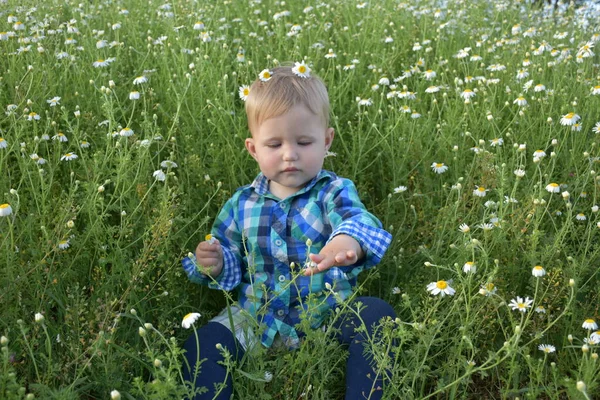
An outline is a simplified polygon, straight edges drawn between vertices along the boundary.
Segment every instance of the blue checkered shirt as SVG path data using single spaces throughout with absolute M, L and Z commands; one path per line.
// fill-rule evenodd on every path
M 379 263 L 391 241 L 391 235 L 383 229 L 380 221 L 365 209 L 352 181 L 337 176 L 331 172 L 322 170 L 303 189 L 285 199 L 281 200 L 268 191 L 268 179 L 260 173 L 252 184 L 239 188 L 222 208 L 213 226 L 212 235 L 221 242 L 224 260 L 222 273 L 213 280 L 199 272 L 193 256 L 186 257 L 182 262 L 185 271 L 192 282 L 206 284 L 212 288 L 229 291 L 237 288 L 239 302 L 262 326 L 261 342 L 270 348 L 278 332 L 288 347 L 297 347 L 299 339 L 295 326 L 300 322 L 300 315 L 305 311 L 313 328 L 320 326 L 336 303 L 349 297 L 359 273 Z M 343 267 L 334 267 L 310 277 L 305 277 L 299 273 L 307 258 L 307 239 L 311 239 L 310 253 L 318 253 L 334 236 L 344 234 L 353 237 L 361 246 L 366 255 L 354 265 Z

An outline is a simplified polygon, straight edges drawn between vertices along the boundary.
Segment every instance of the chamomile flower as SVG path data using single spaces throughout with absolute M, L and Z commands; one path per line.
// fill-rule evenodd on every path
M 470 89 L 466 88 L 461 94 L 461 97 L 466 101 L 467 101 L 476 96 L 475 92 L 474 92 Z
M 545 157 L 546 157 L 546 153 L 542 150 L 535 150 L 533 154 L 533 160 L 536 161 L 536 160 L 538 161 Z
M 487 193 L 488 190 L 486 188 L 482 186 L 476 186 L 476 187 L 473 191 L 473 195 L 477 197 L 485 197 Z
M 404 192 L 408 189 L 407 188 L 406 186 L 399 186 L 393 189 L 393 190 L 395 194 L 403 193 Z
M 239 89 L 238 94 L 241 100 L 246 101 L 250 93 L 250 89 L 248 85 L 243 85 L 239 87 Z
M 3 149 L 8 147 L 8 143 L 7 142 L 4 138 L 0 137 L 0 149 Z
M 158 181 L 165 181 L 166 177 L 166 174 L 160 169 L 153 172 L 153 177 Z
M 430 86 L 424 91 L 427 93 L 435 93 L 440 91 L 440 88 L 437 86 Z
M 459 231 L 463 233 L 468 233 L 470 231 L 470 227 L 466 224 L 464 223 L 459 226 Z
M 600 85 L 597 85 L 591 88 L 591 94 L 594 95 L 600 95 Z
M 120 130 L 119 135 L 123 137 L 129 137 L 134 135 L 134 131 L 131 128 L 127 127 Z
M 292 68 L 292 72 L 296 75 L 302 78 L 309 78 L 311 70 L 307 64 L 303 61 L 299 63 L 295 61 L 295 66 Z
M 273 72 L 271 70 L 267 69 L 263 69 L 259 74 L 259 78 L 262 82 L 266 82 L 270 80 L 272 76 Z
M 148 78 L 146 76 L 142 75 L 143 76 L 139 76 L 134 79 L 133 82 L 134 85 L 140 85 L 144 83 L 148 82 Z
M 582 327 L 583 328 L 589 330 L 594 330 L 598 329 L 598 326 L 594 319 L 587 319 L 583 322 Z
M 71 152 L 67 153 L 61 157 L 61 161 L 69 161 L 77 159 L 79 157 L 74 153 Z
M 370 106 L 372 105 L 372 101 L 371 98 L 366 99 L 358 98 L 357 97 L 358 105 L 361 106 Z
M 131 100 L 136 100 L 140 99 L 140 95 L 139 91 L 132 91 L 131 93 L 130 91 L 129 98 Z
M 399 294 L 401 293 L 401 289 L 397 287 L 394 287 L 392 290 L 392 294 Z
M 536 265 L 532 270 L 532 275 L 535 277 L 541 277 L 547 274 L 544 268 L 540 265 Z
M 540 344 L 537 348 L 547 354 L 552 353 L 554 353 L 556 350 L 555 346 L 548 344 Z
M 473 275 L 476 271 L 476 264 L 470 260 L 463 265 L 463 272 L 468 273 L 472 273 Z
M 110 62 L 107 60 L 103 59 L 99 59 L 93 62 L 93 67 L 98 68 L 105 67 L 109 66 Z
M 537 313 L 544 314 L 546 313 L 546 310 L 544 306 L 540 305 L 538 306 L 533 310 Z
M 34 112 L 30 112 L 27 116 L 27 120 L 29 121 L 40 120 L 40 116 L 36 113 Z
M 68 238 L 67 240 L 61 240 L 58 244 L 59 249 L 64 250 L 69 248 L 70 246 Z
M 425 79 L 430 80 L 436 77 L 437 76 L 436 72 L 430 69 L 423 72 L 423 75 Z
M 517 297 L 516 299 L 512 299 L 508 306 L 512 308 L 513 310 L 517 310 L 521 312 L 526 312 L 531 306 L 533 302 L 533 300 L 528 297 L 524 299 L 518 296 Z
M 337 57 L 337 55 L 332 51 L 334 50 L 330 48 L 328 52 L 324 57 L 327 59 L 332 59 Z
M 455 290 L 451 287 L 449 285 L 447 281 L 443 280 L 440 280 L 436 282 L 432 282 L 427 286 L 427 290 L 433 295 L 439 295 L 443 298 L 446 294 L 447 295 L 451 296 L 455 294 Z
M 201 313 L 187 313 L 189 314 L 185 315 L 182 321 L 182 326 L 183 328 L 188 329 L 201 317 Z
M 515 104 L 521 107 L 523 107 L 527 105 L 528 104 L 526 99 L 522 96 L 518 96 L 513 102 L 513 104 Z
M 526 171 L 522 169 L 517 169 L 512 172 L 519 178 L 525 177 Z
M 553 193 L 560 193 L 560 185 L 556 183 L 549 183 L 545 188 L 548 192 Z
M 5 204 L 0 204 L 0 217 L 3 217 L 11 215 L 13 210 L 12 211 L 12 207 L 7 203 L 3 203 Z
M 482 285 L 479 291 L 479 293 L 486 296 L 487 297 L 491 296 L 495 294 L 497 290 L 496 286 L 493 283 L 489 282 L 484 285 Z
M 587 218 L 584 213 L 578 213 L 575 218 L 579 221 L 583 221 L 587 220 Z
M 431 167 L 434 173 L 441 174 L 447 171 L 448 170 L 448 166 L 447 166 L 443 163 L 439 163 L 433 162 L 435 163 L 432 163 Z
M 48 103 L 50 107 L 55 107 L 56 105 L 60 105 L 60 103 L 61 97 L 56 96 L 51 99 L 47 100 L 47 104 Z
M 173 161 L 169 160 L 165 160 L 160 163 L 162 164 L 160 164 L 162 168 L 176 168 L 179 166 Z
M 575 124 L 579 121 L 581 117 L 575 113 L 571 112 L 561 117 L 560 124 L 566 126 L 571 126 Z
M 593 128 L 592 127 L 592 132 L 596 134 L 600 134 L 600 122 L 597 122 Z
M 490 144 L 492 147 L 501 146 L 504 144 L 503 138 L 495 138 L 490 140 Z

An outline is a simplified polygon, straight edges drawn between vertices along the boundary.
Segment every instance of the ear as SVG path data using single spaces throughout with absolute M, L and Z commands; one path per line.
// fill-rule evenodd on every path
M 334 136 L 334 129 L 330 127 L 330 128 L 327 129 L 325 133 L 325 147 L 326 151 L 328 151 L 332 143 Z
M 254 140 L 253 138 L 247 138 L 245 141 L 245 146 L 247 150 L 252 157 L 256 159 L 256 149 L 255 145 Z

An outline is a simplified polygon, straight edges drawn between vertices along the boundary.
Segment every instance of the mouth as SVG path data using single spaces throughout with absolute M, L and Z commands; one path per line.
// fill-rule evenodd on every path
M 284 172 L 296 172 L 300 170 L 294 167 L 289 167 L 285 169 L 284 168 Z

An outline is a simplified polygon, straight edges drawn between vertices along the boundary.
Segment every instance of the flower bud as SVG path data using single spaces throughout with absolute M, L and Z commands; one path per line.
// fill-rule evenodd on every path
M 577 390 L 579 390 L 581 392 L 585 392 L 587 388 L 585 383 L 582 381 L 578 381 L 576 385 Z

